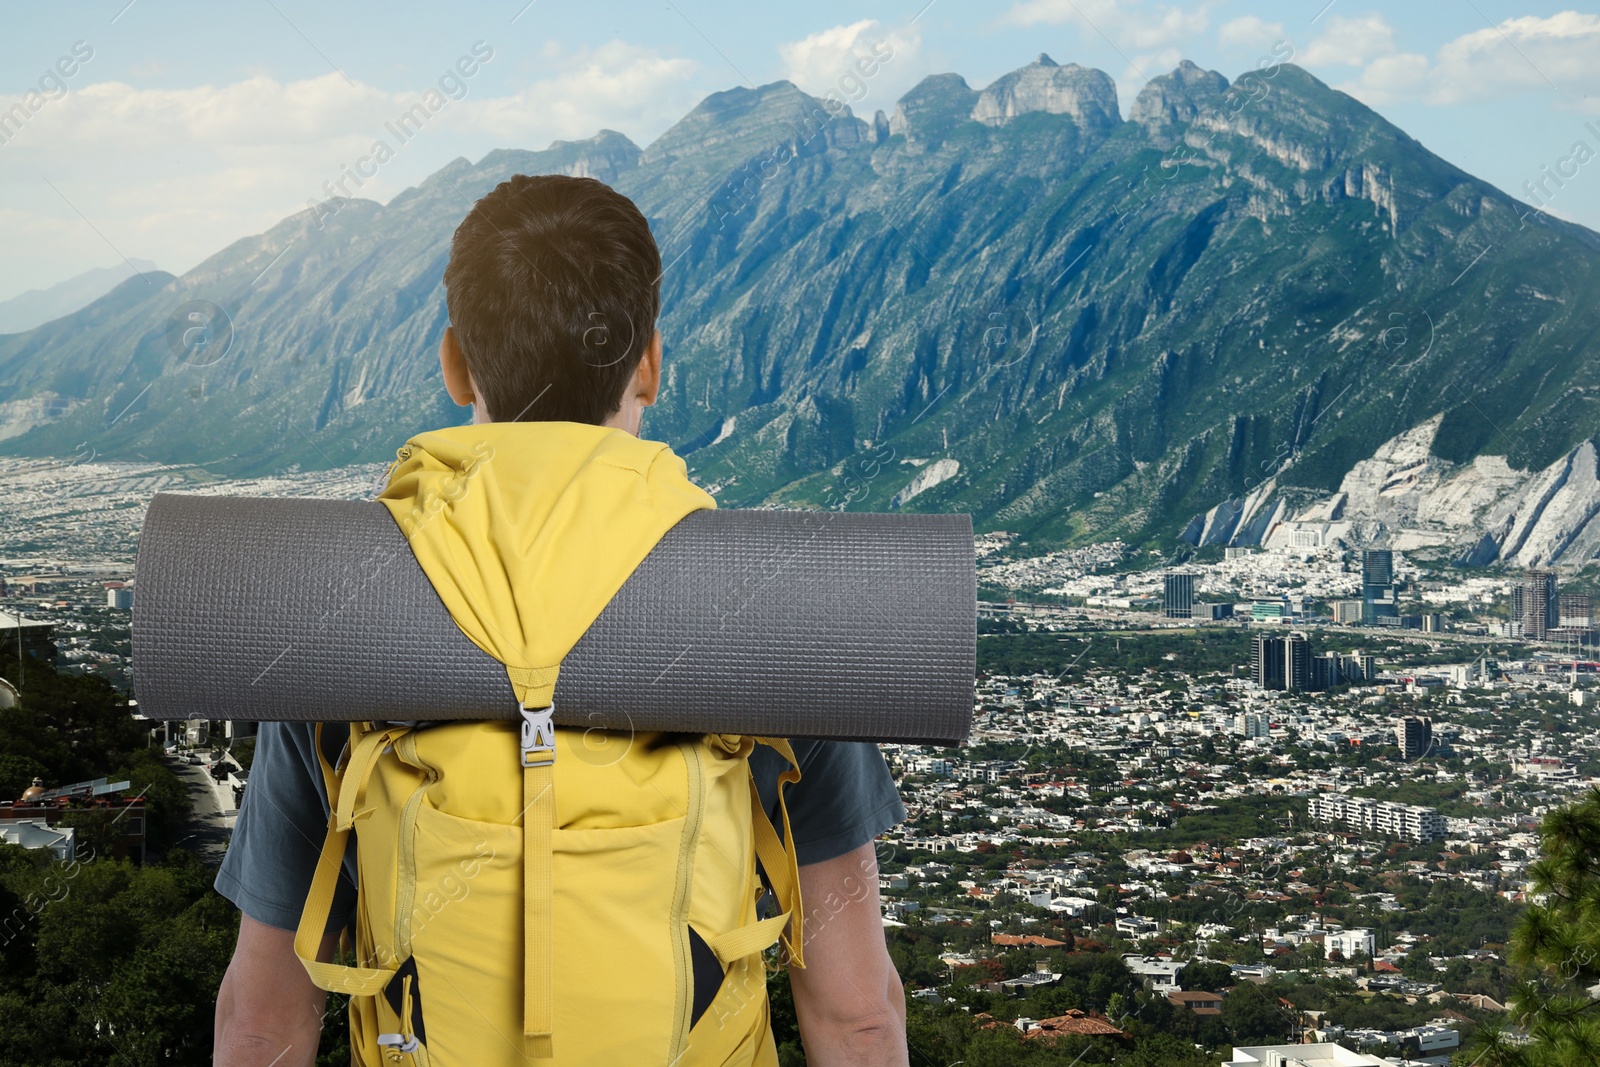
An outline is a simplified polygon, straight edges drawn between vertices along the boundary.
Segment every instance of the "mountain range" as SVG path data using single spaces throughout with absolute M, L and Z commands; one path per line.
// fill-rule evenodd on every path
M 954 74 L 931 76 L 869 120 L 782 83 L 715 93 L 644 149 L 617 133 L 453 162 L 388 203 L 336 199 L 229 246 L 184 275 L 135 276 L 80 312 L 0 341 L 0 452 L 68 456 L 88 441 L 101 458 L 137 456 L 239 475 L 385 459 L 409 433 L 463 419 L 442 393 L 435 352 L 446 318 L 441 280 L 451 233 L 473 200 L 515 172 L 593 175 L 631 196 L 651 220 L 663 253 L 664 389 L 645 432 L 672 444 L 724 505 L 970 511 L 981 528 L 1012 530 L 1034 545 L 1112 540 L 1158 548 L 1321 540 L 1441 547 L 1466 563 L 1581 564 L 1600 549 L 1594 437 L 1600 432 L 1600 234 L 1537 212 L 1445 161 L 1364 105 L 1288 63 L 1229 79 L 1186 62 L 1143 87 L 1125 119 L 1109 76 L 1042 56 L 978 91 Z M 179 343 L 199 323 L 208 346 Z
M 0 334 L 24 332 L 44 323 L 79 310 L 107 293 L 119 283 L 140 272 L 156 271 L 156 264 L 143 260 L 130 260 L 107 267 L 93 268 L 78 275 L 42 289 L 31 289 L 0 302 Z

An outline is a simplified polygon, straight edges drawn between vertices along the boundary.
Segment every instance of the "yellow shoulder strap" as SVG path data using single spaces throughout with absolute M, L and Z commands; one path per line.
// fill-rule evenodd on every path
M 708 945 L 724 965 L 750 953 L 762 951 L 782 937 L 784 949 L 792 965 L 803 968 L 803 908 L 796 860 L 783 786 L 801 779 L 801 773 L 791 745 L 786 739 L 757 737 L 756 741 L 769 746 L 784 756 L 790 766 L 779 775 L 777 786 L 780 816 L 785 831 L 781 840 L 764 807 L 752 771 L 749 780 L 755 848 L 777 901 L 778 913 L 749 926 L 730 931 L 711 940 Z
M 399 960 L 384 969 L 319 962 L 317 956 L 330 915 L 335 890 L 352 826 L 364 813 L 355 810 L 379 756 L 397 733 L 405 729 L 365 729 L 359 724 L 351 724 L 352 740 L 348 762 L 341 774 L 328 769 L 320 751 L 320 726 L 316 738 L 329 789 L 330 811 L 327 832 L 311 886 L 294 939 L 294 951 L 314 984 L 322 990 L 370 997 L 381 993 L 397 970 Z

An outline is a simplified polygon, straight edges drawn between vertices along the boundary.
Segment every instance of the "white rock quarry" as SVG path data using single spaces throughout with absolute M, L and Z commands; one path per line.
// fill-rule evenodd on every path
M 948 457 L 936 460 L 920 468 L 907 485 L 896 493 L 890 503 L 890 508 L 898 508 L 929 489 L 956 476 L 960 469 L 959 461 Z
M 1600 556 L 1600 474 L 1597 470 L 1597 452 L 1593 441 L 1585 441 L 1548 468 L 1537 473 L 1518 491 L 1506 498 L 1492 513 L 1486 533 L 1498 545 L 1500 561 L 1521 567 L 1543 567 L 1558 564 L 1581 564 Z
M 1224 501 L 1190 522 L 1183 538 L 1193 544 L 1258 545 L 1287 548 L 1380 543 L 1400 550 L 1442 545 L 1457 546 L 1460 560 L 1477 565 L 1499 562 L 1518 567 L 1579 566 L 1600 556 L 1600 454 L 1593 441 L 1585 441 L 1543 471 L 1529 472 L 1511 467 L 1504 456 L 1478 456 L 1469 464 L 1455 464 L 1433 455 L 1431 449 L 1443 416 L 1436 416 L 1382 444 L 1370 459 L 1357 463 L 1343 479 L 1338 492 L 1296 512 L 1289 508 L 1270 481 L 1241 500 Z

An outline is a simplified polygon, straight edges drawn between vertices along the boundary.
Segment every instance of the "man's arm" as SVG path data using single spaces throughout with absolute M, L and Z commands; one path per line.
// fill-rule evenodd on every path
M 813 1067 L 895 1067 L 908 1064 L 905 999 L 902 983 L 887 952 L 882 926 L 876 854 L 871 842 L 836 858 L 798 868 L 805 912 L 803 952 L 806 966 L 788 970 L 807 1062 Z
M 267 925 L 242 915 L 237 947 L 219 989 L 215 1019 L 213 1067 L 310 1067 L 314 1065 L 322 1026 L 326 994 L 314 986 L 293 950 L 294 933 Z M 325 962 L 333 957 L 338 937 L 332 933 L 324 938 L 317 957 Z

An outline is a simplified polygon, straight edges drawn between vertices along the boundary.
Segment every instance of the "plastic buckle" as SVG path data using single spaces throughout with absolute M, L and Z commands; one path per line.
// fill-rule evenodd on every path
M 378 1036 L 375 1042 L 380 1046 L 390 1046 L 396 1053 L 415 1053 L 422 1046 L 414 1035 L 391 1033 L 386 1033 Z
M 552 718 L 554 703 L 540 708 L 521 707 L 522 724 L 521 737 L 521 763 L 524 768 L 551 765 L 555 759 L 555 733 Z

